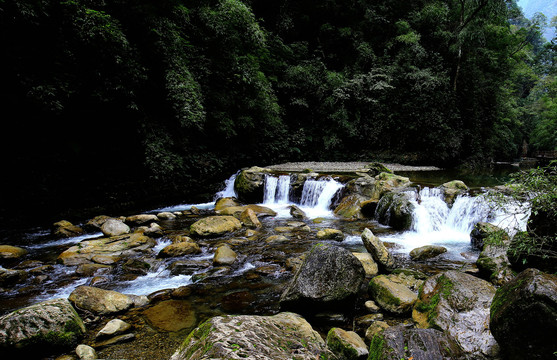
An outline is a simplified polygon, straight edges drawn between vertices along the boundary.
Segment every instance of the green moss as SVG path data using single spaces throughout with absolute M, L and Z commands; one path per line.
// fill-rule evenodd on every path
M 213 344 L 204 342 L 209 335 L 212 330 L 214 329 L 209 319 L 200 325 L 189 334 L 180 347 L 180 352 L 187 348 L 188 349 L 184 356 L 186 358 L 190 358 L 198 349 L 203 349 L 203 353 L 207 353 L 211 349 Z
M 384 358 L 383 354 L 385 345 L 385 340 L 383 335 L 381 334 L 376 334 L 372 339 L 369 350 L 369 353 L 368 360 L 380 360 Z
M 400 299 L 394 297 L 391 293 L 381 286 L 375 283 L 372 279 L 369 284 L 370 289 L 375 299 L 384 304 L 398 306 L 401 304 Z
M 352 347 L 348 344 L 344 343 L 341 338 L 338 337 L 335 331 L 336 328 L 332 328 L 329 332 L 327 336 L 327 346 L 333 353 L 337 354 L 340 358 L 348 360 L 357 359 L 358 355 L 357 351 Z
M 423 293 L 423 285 L 420 289 L 419 294 L 419 299 L 416 303 L 414 309 L 423 314 L 427 314 L 427 320 L 429 327 L 441 330 L 436 324 L 435 320 L 438 314 L 436 309 L 441 299 L 441 298 L 448 299 L 450 296 L 454 288 L 454 283 L 445 276 L 441 275 L 437 280 L 437 291 L 434 295 L 429 298 L 425 297 Z
M 490 320 L 502 309 L 504 305 L 508 303 L 512 294 L 517 288 L 521 287 L 525 280 L 526 279 L 519 279 L 516 283 L 512 285 L 508 284 L 498 289 L 495 294 L 492 301 L 490 308 Z

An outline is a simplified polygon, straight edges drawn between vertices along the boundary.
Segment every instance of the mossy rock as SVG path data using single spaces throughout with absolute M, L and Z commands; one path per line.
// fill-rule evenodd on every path
M 326 341 L 327 343 L 327 347 L 340 359 L 350 360 L 365 359 L 368 354 L 367 346 L 358 334 L 352 331 L 346 331 L 340 328 L 333 328 L 328 332 Z

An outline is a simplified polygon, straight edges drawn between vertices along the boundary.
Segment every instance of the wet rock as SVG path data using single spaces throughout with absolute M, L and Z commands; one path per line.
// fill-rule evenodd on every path
M 337 229 L 325 228 L 326 229 L 319 230 L 316 235 L 318 239 L 322 240 L 326 240 L 343 241 L 344 239 L 344 235 L 342 231 Z
M 377 218 L 380 223 L 391 227 L 396 230 L 407 230 L 411 228 L 413 219 L 412 214 L 414 210 L 414 205 L 411 203 L 409 195 L 403 192 L 398 193 L 390 192 L 381 197 L 377 206 L 376 213 Z
M 62 220 L 53 224 L 53 235 L 57 237 L 64 238 L 73 237 L 78 236 L 84 234 L 84 230 L 81 228 L 73 224 L 66 220 Z
M 452 205 L 458 195 L 465 194 L 469 189 L 467 185 L 463 181 L 459 180 L 452 180 L 454 181 L 447 182 L 443 184 L 439 187 L 442 191 L 444 195 L 444 200 L 447 204 Z
M 379 275 L 372 279 L 369 285 L 369 289 L 376 303 L 382 308 L 390 312 L 397 314 L 405 314 L 410 312 L 417 299 L 417 294 L 412 291 L 407 287 L 399 283 L 392 280 L 393 276 Z
M 117 263 L 120 259 L 118 256 L 108 255 L 96 255 L 91 257 L 91 259 L 94 263 L 106 265 L 112 265 Z
M 8 245 L 0 245 L 0 260 L 11 259 L 18 259 L 26 255 L 29 252 L 25 249 L 20 247 Z
M 435 257 L 448 251 L 445 247 L 433 245 L 426 245 L 412 250 L 409 255 L 411 259 L 415 261 L 424 260 L 430 259 Z
M 420 329 L 407 327 L 399 324 L 398 326 L 390 327 L 381 332 L 376 334 L 372 339 L 369 351 L 371 359 L 398 360 L 411 358 L 415 360 L 460 359 L 468 359 L 458 345 L 451 337 L 438 330 L 432 329 Z
M 97 355 L 95 350 L 90 346 L 83 344 L 81 344 L 77 346 L 76 350 L 75 350 L 77 355 L 80 360 L 92 360 L 97 359 Z
M 89 277 L 98 274 L 106 273 L 110 271 L 112 269 L 111 266 L 99 264 L 81 264 L 83 265 L 79 265 L 76 269 L 76 274 L 83 276 Z
M 511 281 L 497 290 L 491 305 L 491 316 L 489 324 L 493 335 L 501 347 L 502 353 L 509 359 L 530 359 L 537 360 L 554 358 L 554 353 L 557 349 L 555 340 L 557 339 L 557 275 L 544 273 L 536 269 L 526 269 Z
M 153 222 L 155 222 L 159 220 L 157 216 L 153 214 L 141 214 L 137 215 L 129 216 L 125 218 L 125 222 L 131 225 L 135 226 L 148 225 Z
M 266 238 L 265 241 L 268 244 L 278 244 L 286 242 L 290 241 L 289 240 L 286 236 L 282 235 L 273 235 Z
M 211 217 L 204 218 L 198 221 L 191 225 L 190 229 L 192 233 L 198 236 L 205 237 L 216 236 L 220 235 L 241 229 L 242 225 L 239 220 L 232 216 L 209 216 Z
M 375 189 L 377 180 L 373 177 L 367 174 L 365 175 L 349 181 L 345 186 L 347 193 L 355 195 L 359 195 L 368 199 L 372 198 L 375 194 Z
M 122 269 L 124 273 L 129 274 L 142 275 L 146 275 L 149 271 L 151 269 L 151 265 L 148 263 L 139 259 L 129 259 L 122 264 Z
M 370 253 L 374 261 L 379 265 L 380 269 L 388 271 L 393 269 L 395 267 L 395 263 L 394 259 L 392 255 L 385 246 L 381 240 L 372 233 L 370 229 L 366 228 L 362 233 L 361 238 L 367 251 Z
M 248 169 L 242 170 L 237 176 L 234 183 L 234 188 L 239 200 L 245 203 L 259 203 L 263 201 L 263 196 L 265 175 L 271 172 L 271 170 L 255 166 Z
M 246 358 L 261 359 L 290 360 L 294 357 L 301 360 L 313 360 L 329 353 L 323 340 L 307 321 L 298 315 L 291 313 L 280 313 L 273 316 L 256 316 L 252 315 L 224 316 L 213 317 L 202 324 L 192 332 L 172 356 L 170 360 L 192 360 L 209 358 L 214 359 L 241 359 Z
M 358 317 L 354 319 L 354 330 L 358 332 L 364 331 L 370 327 L 373 323 L 378 321 L 382 321 L 384 317 L 383 314 L 379 313 L 374 313 L 376 314 L 370 314 Z
M 489 223 L 483 222 L 478 222 L 474 227 L 470 234 L 471 241 L 472 247 L 473 247 L 481 251 L 484 247 L 484 243 L 486 239 L 491 238 L 490 242 L 508 242 L 509 238 L 505 231 L 499 227 Z
M 507 252 L 510 244 L 510 240 L 508 236 L 500 237 L 495 233 L 485 239 L 483 248 L 476 262 L 480 277 L 481 277 L 491 282 L 495 285 L 500 286 L 506 283 L 514 278 L 515 274 L 511 267 L 510 261 L 507 256 Z
M 277 214 L 275 211 L 267 207 L 259 205 L 253 205 L 229 207 L 223 209 L 217 212 L 220 215 L 228 215 L 233 216 L 239 219 L 241 213 L 248 209 L 253 210 L 258 217 L 263 217 L 276 216 Z
M 176 219 L 177 216 L 175 214 L 168 212 L 161 212 L 156 215 L 158 219 L 163 220 L 172 220 Z
M 352 331 L 346 331 L 340 328 L 333 328 L 328 332 L 326 342 L 327 342 L 327 346 L 338 358 L 347 360 L 366 359 L 368 355 L 368 351 L 367 346 L 358 334 Z
M 159 224 L 154 222 L 149 225 L 149 227 L 145 226 L 142 226 L 137 229 L 136 232 L 140 232 L 147 236 L 153 237 L 156 238 L 163 236 L 163 230 Z
M 376 321 L 371 324 L 365 332 L 365 340 L 369 343 L 370 343 L 375 335 L 390 327 L 387 322 L 381 321 Z
M 232 197 L 227 197 L 223 198 L 220 198 L 216 200 L 214 210 L 218 212 L 226 208 L 231 207 L 240 207 L 241 205 L 237 200 L 236 198 Z
M 247 207 L 240 215 L 240 220 L 242 223 L 244 225 L 251 228 L 260 228 L 262 225 L 258 218 L 256 214 L 252 209 L 248 208 Z
M 0 266 L 0 287 L 9 288 L 19 284 L 23 283 L 27 280 L 29 275 L 26 271 L 22 270 L 18 270 L 6 269 Z
M 113 219 L 112 217 L 104 215 L 99 215 L 90 220 L 83 226 L 85 230 L 90 231 L 100 231 L 103 224 L 109 219 Z
M 71 247 L 58 256 L 58 262 L 71 266 L 93 262 L 93 258 L 100 255 L 118 257 L 127 257 L 141 254 L 148 249 L 152 248 L 156 243 L 154 240 L 142 234 L 134 233 L 135 234 L 124 235 L 116 237 L 88 240 L 83 241 Z
M 414 321 L 422 328 L 434 328 L 443 330 L 455 339 L 465 351 L 476 359 L 490 359 L 498 357 L 499 348 L 489 329 L 489 311 L 492 299 L 495 293 L 495 287 L 486 281 L 461 272 L 451 270 L 431 277 L 425 282 L 420 292 L 418 301 L 414 307 L 413 316 Z
M 105 315 L 121 312 L 127 310 L 133 306 L 133 301 L 129 296 L 113 291 L 87 286 L 79 286 L 71 293 L 68 299 L 78 308 L 90 311 L 96 314 Z
M 149 304 L 150 302 L 149 298 L 147 296 L 143 295 L 126 294 L 131 300 L 133 304 L 133 307 L 143 307 Z
M 228 246 L 227 245 L 223 245 L 218 247 L 216 251 L 213 259 L 213 263 L 216 265 L 231 265 L 235 262 L 237 258 L 237 254 Z
M 352 194 L 354 195 L 349 195 L 343 198 L 338 206 L 334 210 L 334 214 L 342 218 L 347 219 L 360 219 L 364 218 L 361 212 L 361 203 L 369 199 L 357 194 Z
M 100 349 L 110 346 L 135 340 L 136 336 L 132 333 L 130 334 L 126 334 L 120 335 L 110 338 L 107 340 L 95 343 L 95 348 Z
M 375 216 L 375 213 L 378 203 L 379 200 L 371 199 L 373 200 L 368 200 L 361 202 L 361 212 L 365 217 L 372 218 Z
M 375 176 L 376 183 L 375 185 L 374 192 L 371 198 L 379 200 L 387 193 L 393 192 L 395 190 L 399 190 L 407 187 L 411 185 L 411 182 L 409 178 L 401 176 L 386 172 L 382 172 Z
M 362 264 L 364 268 L 366 276 L 366 278 L 370 278 L 378 274 L 379 272 L 377 263 L 374 261 L 372 256 L 368 253 L 352 253 Z
M 196 315 L 189 301 L 183 300 L 165 300 L 143 311 L 143 315 L 150 325 L 160 330 L 174 332 L 194 327 L 196 320 Z
M 130 227 L 120 220 L 116 219 L 107 219 L 101 227 L 101 230 L 104 235 L 109 237 L 122 235 L 130 233 Z
M 367 311 L 371 313 L 376 313 L 380 311 L 380 307 L 373 301 L 371 300 L 369 300 L 365 302 L 364 305 Z
M 295 205 L 291 205 L 289 206 L 290 210 L 290 214 L 293 218 L 298 219 L 306 219 L 307 217 L 307 216 L 304 211 L 299 208 L 299 207 Z
M 318 243 L 310 250 L 300 268 L 281 296 L 280 303 L 282 308 L 294 308 L 298 311 L 314 312 L 334 305 L 343 302 L 343 306 L 350 306 L 365 278 L 365 272 L 360 261 L 347 250 L 341 247 Z
M 76 346 L 78 342 L 85 334 L 85 327 L 82 320 L 67 299 L 54 299 L 29 306 L 12 312 L 0 317 L 0 345 L 4 356 L 8 352 L 16 350 L 35 351 L 40 352 L 41 357 L 50 350 L 57 349 L 66 349 Z
M 178 275 L 190 275 L 202 269 L 207 268 L 212 264 L 208 261 L 202 260 L 180 260 L 172 263 L 169 267 L 171 274 L 175 276 Z
M 179 242 L 171 244 L 167 246 L 160 251 L 157 256 L 161 258 L 177 257 L 182 256 L 201 253 L 201 248 L 193 241 L 189 242 L 183 241 L 185 242 Z

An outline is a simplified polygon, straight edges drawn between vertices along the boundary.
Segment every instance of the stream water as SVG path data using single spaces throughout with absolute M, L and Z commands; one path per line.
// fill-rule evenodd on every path
M 277 211 L 277 216 L 260 218 L 264 226 L 256 236 L 249 236 L 244 232 L 218 238 L 198 240 L 202 253 L 178 258 L 162 259 L 157 257 L 158 252 L 171 243 L 168 236 L 157 238 L 157 245 L 139 260 L 148 265 L 149 271 L 130 274 L 119 270 L 107 270 L 94 275 L 106 280 L 95 286 L 135 295 L 150 295 L 161 291 L 190 285 L 195 291 L 189 300 L 195 310 L 197 323 L 210 316 L 226 313 L 271 314 L 279 311 L 278 300 L 284 286 L 292 278 L 292 273 L 286 264 L 309 249 L 315 242 L 315 233 L 322 228 L 335 228 L 343 231 L 345 238 L 342 242 L 331 242 L 356 252 L 366 252 L 359 234 L 367 227 L 388 244 L 400 264 L 431 274 L 449 268 L 473 267 L 479 253 L 470 247 L 470 232 L 476 222 L 485 221 L 504 227 L 513 232 L 524 227 L 525 218 L 512 221 L 491 210 L 482 197 L 466 195 L 458 196 L 451 207 L 446 204 L 440 191 L 431 183 L 408 191 L 414 206 L 412 229 L 398 233 L 372 219 L 350 221 L 337 218 L 331 210 L 332 203 L 344 185 L 332 177 L 309 180 L 305 182 L 300 199 L 293 202 L 290 175 L 266 177 L 263 205 Z M 57 256 L 70 247 L 84 240 L 102 237 L 101 232 L 65 239 L 53 239 L 49 229 L 34 229 L 14 239 L 3 239 L 3 243 L 24 247 L 29 251 L 24 260 L 39 261 L 44 270 L 30 270 L 28 281 L 6 289 L 0 293 L 0 315 L 12 310 L 38 301 L 68 296 L 78 286 L 91 284 L 95 277 L 77 274 L 77 267 L 57 264 Z M 163 211 L 180 212 L 194 208 L 200 210 L 213 208 L 215 199 L 234 196 L 234 174 L 226 182 L 213 201 L 200 204 L 182 204 L 151 210 L 152 214 Z M 434 260 L 416 263 L 409 260 L 408 253 L 414 248 L 429 244 L 445 246 L 449 251 Z M 216 247 L 223 242 L 231 243 L 239 256 L 235 264 L 229 268 L 213 267 L 212 261 Z M 195 216 L 180 216 L 175 220 L 160 221 L 167 235 L 180 234 L 199 218 Z M 296 205 L 306 213 L 305 228 L 290 215 L 290 205 Z M 268 237 L 277 234 L 285 235 L 289 241 L 269 242 Z M 291 231 L 276 230 L 290 227 Z

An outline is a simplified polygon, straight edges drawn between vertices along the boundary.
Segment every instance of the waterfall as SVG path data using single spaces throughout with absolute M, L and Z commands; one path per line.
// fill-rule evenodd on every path
M 459 195 L 450 208 L 445 201 L 441 189 L 427 188 L 408 193 L 414 206 L 412 226 L 410 230 L 402 233 L 386 236 L 384 240 L 394 242 L 402 246 L 400 252 L 408 252 L 415 248 L 426 245 L 440 245 L 447 248 L 450 257 L 459 258 L 461 253 L 470 251 L 470 233 L 477 222 L 489 222 L 504 229 L 512 236 L 519 230 L 525 229 L 527 214 L 519 217 L 513 217 L 514 221 L 510 221 L 510 216 L 494 210 L 489 206 L 488 201 L 482 196 Z M 524 215 L 524 209 L 516 209 L 521 211 Z
M 344 185 L 331 178 L 325 178 L 323 179 L 309 179 L 304 182 L 300 203 L 296 204 L 311 218 L 318 217 L 329 217 L 333 215 L 329 208 L 335 195 Z M 280 217 L 290 217 L 288 205 L 291 204 L 289 197 L 291 180 L 290 175 L 282 175 L 278 177 L 266 174 L 265 181 L 263 204 L 272 208 L 277 211 Z
M 234 174 L 229 178 L 230 179 L 225 180 L 225 185 L 223 189 L 215 194 L 214 199 L 215 200 L 219 198 L 230 197 L 237 197 L 237 195 L 234 189 L 234 183 L 237 176 L 239 172 L 238 172 Z

